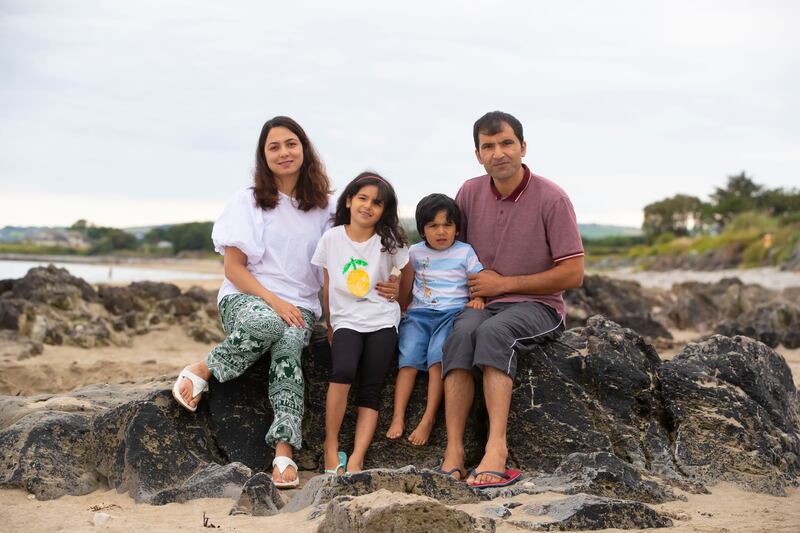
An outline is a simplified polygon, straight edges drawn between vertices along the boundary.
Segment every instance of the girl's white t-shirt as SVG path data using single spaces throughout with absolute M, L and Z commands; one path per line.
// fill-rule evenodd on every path
M 331 324 L 334 330 L 346 328 L 365 333 L 389 327 L 397 327 L 400 320 L 400 307 L 396 301 L 389 301 L 375 290 L 376 283 L 387 281 L 394 267 L 401 269 L 407 264 L 409 257 L 407 247 L 398 248 L 393 254 L 381 251 L 382 247 L 380 237 L 377 233 L 365 242 L 354 242 L 348 237 L 344 226 L 336 226 L 325 232 L 318 244 L 311 260 L 312 264 L 327 269 L 329 278 L 329 301 Z
M 223 255 L 225 247 L 236 247 L 247 256 L 247 270 L 266 288 L 282 299 L 296 306 L 305 308 L 320 316 L 321 310 L 318 294 L 323 282 L 322 270 L 309 262 L 321 236 L 331 225 L 331 216 L 336 204 L 329 198 L 329 209 L 313 208 L 307 212 L 301 211 L 290 196 L 279 192 L 279 203 L 275 208 L 263 210 L 256 203 L 251 186 L 237 192 L 228 202 L 213 228 L 212 239 L 216 251 Z M 218 293 L 218 302 L 225 296 L 242 292 L 226 277 Z

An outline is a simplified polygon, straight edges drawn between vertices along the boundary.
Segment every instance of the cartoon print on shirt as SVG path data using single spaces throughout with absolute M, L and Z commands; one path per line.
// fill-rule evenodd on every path
M 346 263 L 342 272 L 343 274 L 347 274 L 347 286 L 349 291 L 354 295 L 358 297 L 365 297 L 370 288 L 370 279 L 368 274 L 365 270 L 357 268 L 361 266 L 365 267 L 369 264 L 364 260 L 351 258 L 349 262 Z M 348 272 L 352 266 L 352 271 Z
M 425 257 L 421 259 L 421 270 L 420 274 L 421 280 L 421 288 L 423 293 L 424 300 L 426 304 L 434 304 L 438 303 L 438 299 L 435 297 L 431 297 L 432 292 L 428 284 L 426 273 L 430 266 L 430 257 Z

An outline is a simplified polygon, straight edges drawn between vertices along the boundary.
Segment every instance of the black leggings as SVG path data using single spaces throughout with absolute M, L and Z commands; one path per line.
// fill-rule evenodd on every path
M 337 329 L 333 334 L 331 355 L 332 369 L 329 382 L 353 385 L 358 370 L 358 382 L 356 406 L 379 410 L 381 405 L 381 395 L 387 374 L 395 357 L 397 346 L 397 331 L 393 326 L 372 332 L 364 333 L 344 328 Z

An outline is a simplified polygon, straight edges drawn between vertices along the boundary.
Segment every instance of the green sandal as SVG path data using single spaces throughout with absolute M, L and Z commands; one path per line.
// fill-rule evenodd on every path
M 340 469 L 344 471 L 346 468 L 347 460 L 347 456 L 345 452 L 339 450 L 338 455 L 339 462 L 335 469 L 325 469 L 324 472 L 325 473 L 337 475 L 343 475 L 338 472 Z

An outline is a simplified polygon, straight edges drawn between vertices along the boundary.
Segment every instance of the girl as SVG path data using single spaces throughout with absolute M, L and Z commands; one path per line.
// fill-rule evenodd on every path
M 395 355 L 400 308 L 396 300 L 400 288 L 392 272 L 407 271 L 408 253 L 405 234 L 399 224 L 396 195 L 391 185 L 375 172 L 365 172 L 356 177 L 345 189 L 338 200 L 333 228 L 327 231 L 320 240 L 311 262 L 323 268 L 324 276 L 323 302 L 332 350 L 332 369 L 326 401 L 325 471 L 339 474 L 359 472 L 363 469 L 364 457 L 377 425 L 383 385 Z M 356 403 L 358 410 L 354 447 L 349 462 L 343 452 L 338 452 L 339 431 L 345 413 L 348 394 L 357 373 L 359 377 Z
M 213 227 L 212 238 L 216 250 L 224 256 L 224 280 L 218 295 L 220 315 L 227 337 L 203 359 L 183 369 L 173 387 L 173 396 L 181 406 L 194 413 L 211 376 L 222 382 L 238 377 L 268 350 L 271 356 L 269 398 L 274 411 L 274 418 L 265 437 L 267 444 L 275 448 L 273 481 L 278 488 L 292 488 L 298 485 L 297 465 L 291 459 L 293 449 L 301 448 L 304 389 L 300 358 L 303 347 L 308 344 L 315 319 L 321 312 L 317 295 L 322 283 L 321 271 L 310 264 L 310 259 L 319 239 L 330 223 L 330 182 L 316 153 L 303 129 L 291 118 L 279 116 L 264 123 L 257 145 L 253 186 L 240 190 L 229 202 Z

